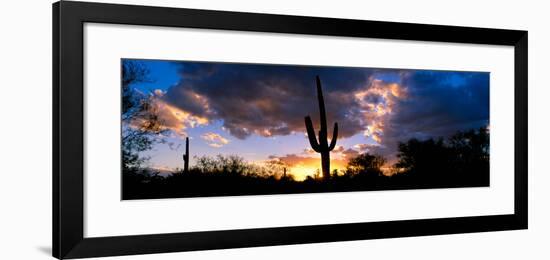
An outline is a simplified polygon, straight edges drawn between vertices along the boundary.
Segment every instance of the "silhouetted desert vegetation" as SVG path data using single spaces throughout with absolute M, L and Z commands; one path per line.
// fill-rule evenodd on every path
M 339 171 L 333 170 L 329 178 L 325 178 L 320 174 L 309 176 L 304 181 L 296 181 L 291 174 L 286 174 L 286 167 L 279 165 L 262 166 L 247 162 L 237 155 L 209 157 L 195 157 L 197 163 L 187 171 L 182 169 L 165 176 L 151 170 L 132 167 L 123 169 L 123 199 L 171 198 L 182 197 L 276 194 L 355 191 L 436 188 L 467 187 L 489 186 L 489 132 L 484 128 L 464 132 L 460 132 L 447 139 L 431 139 L 423 140 L 411 139 L 398 145 L 398 162 L 388 168 L 390 172 L 382 170 L 386 163 L 386 159 L 378 155 L 364 153 L 350 159 L 346 168 Z

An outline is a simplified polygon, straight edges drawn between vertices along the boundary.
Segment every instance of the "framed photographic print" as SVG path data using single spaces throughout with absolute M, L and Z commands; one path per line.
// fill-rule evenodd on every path
M 527 229 L 527 31 L 231 12 L 62 1 L 53 6 L 53 255 L 59 259 L 369 239 L 522 229 Z

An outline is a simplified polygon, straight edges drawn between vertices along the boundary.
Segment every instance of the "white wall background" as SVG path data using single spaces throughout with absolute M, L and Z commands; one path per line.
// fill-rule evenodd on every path
M 529 154 L 529 230 L 361 241 L 239 249 L 118 257 L 113 259 L 348 259 L 395 259 L 399 258 L 418 259 L 549 259 L 550 253 L 547 249 L 550 233 L 550 191 L 547 187 L 550 183 L 550 176 L 546 171 L 546 155 L 550 142 L 547 134 L 550 130 L 549 118 L 550 104 L 546 99 L 550 92 L 546 79 L 547 61 L 550 56 L 550 34 L 545 24 L 549 24 L 548 9 L 544 1 L 483 1 L 467 0 L 455 1 L 417 0 L 413 1 L 399 0 L 358 1 L 272 0 L 267 1 L 239 0 L 180 1 L 174 0 L 120 0 L 108 2 L 172 6 L 193 8 L 350 18 L 362 19 L 519 29 L 529 30 Z M 23 0 L 5 2 L 0 10 L 0 69 L 1 73 L 0 90 L 0 164 L 0 209 L 0 259 L 49 259 L 51 252 L 51 28 L 51 1 Z

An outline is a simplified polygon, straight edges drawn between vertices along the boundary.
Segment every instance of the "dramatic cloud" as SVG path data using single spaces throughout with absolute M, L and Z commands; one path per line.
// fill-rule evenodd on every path
M 406 98 L 407 90 L 397 83 L 388 83 L 376 78 L 373 76 L 371 79 L 369 88 L 358 91 L 353 94 L 358 105 L 359 110 L 356 116 L 361 119 L 365 127 L 363 132 L 366 137 L 370 137 L 378 143 L 382 142 L 384 131 L 389 119 L 393 116 L 396 103 L 397 103 Z
M 208 145 L 215 148 L 219 148 L 229 143 L 229 140 L 225 138 L 218 134 L 212 132 L 208 132 L 201 135 L 201 138 L 206 141 Z
M 357 151 L 353 149 L 349 148 L 348 149 L 341 152 L 346 159 L 347 160 L 351 159 L 352 158 L 357 157 L 360 153 Z
M 410 71 L 402 76 L 401 82 L 407 88 L 407 98 L 400 100 L 394 104 L 394 113 L 384 121 L 382 146 L 373 148 L 376 152 L 387 155 L 394 155 L 397 148 L 397 143 L 412 138 L 424 139 L 429 138 L 447 137 L 459 131 L 463 130 L 488 126 L 489 122 L 489 73 L 466 73 L 439 71 Z
M 360 118 L 354 116 L 355 111 L 349 110 L 357 107 L 355 98 L 351 93 L 368 87 L 371 71 L 358 68 L 304 67 L 294 66 L 276 66 L 266 65 L 189 63 L 183 62 L 181 66 L 181 80 L 179 84 L 168 89 L 163 99 L 172 105 L 199 117 L 223 121 L 223 127 L 228 130 L 230 134 L 239 139 L 244 139 L 253 134 L 267 137 L 281 135 L 287 135 L 297 132 L 305 132 L 304 119 L 306 115 L 311 115 L 317 129 L 319 114 L 315 83 L 315 76 L 319 75 L 322 81 L 327 111 L 331 131 L 333 122 L 338 122 L 340 127 L 340 137 L 348 137 L 365 130 Z
M 487 126 L 489 117 L 489 73 L 436 71 L 300 66 L 187 62 L 174 62 L 180 69 L 180 82 L 164 91 L 155 91 L 159 106 L 163 106 L 161 116 L 167 128 L 183 133 L 186 128 L 218 122 L 233 137 L 244 140 L 253 135 L 271 137 L 305 133 L 304 116 L 311 115 L 316 131 L 319 131 L 319 114 L 315 83 L 315 76 L 319 75 L 322 81 L 330 136 L 334 121 L 339 123 L 339 140 L 355 136 L 364 136 L 364 141 L 347 150 L 340 146 L 333 152 L 348 158 L 355 152 L 367 152 L 394 155 L 399 141 L 405 141 L 412 138 L 446 137 L 459 130 Z M 222 146 L 224 142 L 212 142 L 214 147 Z M 310 155 L 312 151 L 305 151 L 304 155 Z
M 159 123 L 161 130 L 170 130 L 170 133 L 180 137 L 187 136 L 186 129 L 208 124 L 209 120 L 205 117 L 197 115 L 170 104 L 163 100 L 164 92 L 157 89 L 152 92 L 152 94 L 146 97 L 148 104 L 148 110 L 135 114 L 131 120 L 130 126 L 139 126 L 151 122 L 153 117 L 155 121 Z
M 339 145 L 338 145 L 331 151 L 335 153 L 340 153 L 344 151 L 345 149 L 343 146 Z
M 377 148 L 380 145 L 374 144 L 357 144 L 353 146 L 353 148 L 361 152 L 365 152 L 370 150 L 373 149 Z

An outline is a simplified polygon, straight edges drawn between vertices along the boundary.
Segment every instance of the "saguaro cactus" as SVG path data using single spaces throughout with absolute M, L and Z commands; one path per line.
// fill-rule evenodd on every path
M 189 164 L 189 139 L 187 136 L 186 138 L 185 153 L 183 154 L 184 168 L 184 172 L 188 172 Z
M 322 175 L 324 180 L 328 180 L 330 177 L 330 153 L 335 147 L 337 139 L 338 133 L 338 124 L 334 122 L 333 136 L 329 146 L 327 138 L 328 133 L 327 130 L 327 124 L 325 108 L 321 84 L 319 76 L 316 77 L 317 91 L 317 96 L 319 105 L 320 119 L 320 129 L 318 133 L 319 135 L 317 140 L 310 115 L 305 117 L 305 123 L 307 131 L 308 138 L 311 146 L 314 151 L 321 154 L 322 168 Z

